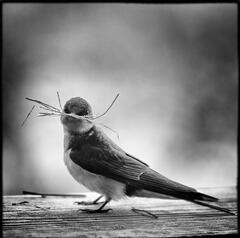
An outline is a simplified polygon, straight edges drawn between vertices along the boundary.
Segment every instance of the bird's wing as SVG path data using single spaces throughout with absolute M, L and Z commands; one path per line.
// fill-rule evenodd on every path
M 184 185 L 171 180 L 156 172 L 134 157 L 129 156 L 124 151 L 120 150 L 120 151 L 112 147 L 108 148 L 95 146 L 88 144 L 86 144 L 80 148 L 71 149 L 70 158 L 77 164 L 86 170 L 93 173 L 99 174 L 126 184 L 126 189 L 128 188 L 133 189 L 132 194 L 133 196 L 136 191 L 136 195 L 143 190 L 151 191 L 157 193 L 168 195 L 172 197 L 184 199 L 198 204 L 212 208 L 232 214 L 229 210 L 198 201 L 200 200 L 207 201 L 216 201 L 218 199 L 205 194 L 199 193 L 193 188 Z
M 128 156 L 122 151 L 117 150 L 113 148 L 93 146 L 89 144 L 86 144 L 80 148 L 82 149 L 72 149 L 70 153 L 70 158 L 77 164 L 86 170 L 90 172 L 102 175 L 116 180 L 127 184 L 131 181 L 138 181 L 141 174 L 146 170 L 147 166 L 144 164 Z
M 151 169 L 147 166 L 141 162 L 129 156 L 122 151 L 117 150 L 111 147 L 101 147 L 95 146 L 88 144 L 86 144 L 80 148 L 82 149 L 72 149 L 70 153 L 70 158 L 77 164 L 86 170 L 93 173 L 105 176 L 118 181 L 124 183 L 137 189 L 143 189 L 151 191 L 168 195 L 179 198 L 186 198 L 186 194 L 188 197 L 190 192 L 195 194 L 196 190 L 192 188 L 170 180 L 162 175 Z
M 148 167 L 149 167 L 149 165 L 137 158 L 127 153 L 125 153 L 126 155 L 139 162 L 143 164 Z
M 97 136 L 102 135 L 103 143 L 105 145 L 110 145 L 112 149 L 117 150 L 119 152 L 121 152 L 127 156 L 132 158 L 132 159 L 137 161 L 138 162 L 139 162 L 148 167 L 149 167 L 148 164 L 147 164 L 139 159 L 133 156 L 128 153 L 127 153 L 120 147 L 116 144 L 103 132 L 97 128 L 96 127 L 96 131 L 97 131 L 101 132 Z

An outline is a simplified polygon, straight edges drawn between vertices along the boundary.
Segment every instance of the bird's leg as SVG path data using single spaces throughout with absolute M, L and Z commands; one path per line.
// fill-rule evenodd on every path
M 86 202 L 88 201 L 74 202 L 77 203 L 79 205 L 94 205 L 99 204 L 98 201 L 104 196 L 102 195 L 100 196 L 96 199 L 93 201 Z M 104 202 L 99 202 L 102 203 Z
M 103 209 L 107 203 L 109 203 L 111 199 L 108 199 L 97 209 L 92 210 L 94 209 L 78 209 L 84 212 L 91 213 L 105 213 L 113 209 L 104 209 L 103 211 Z
M 92 202 L 94 203 L 92 204 L 97 204 L 97 202 L 104 196 L 102 195 L 100 196 Z

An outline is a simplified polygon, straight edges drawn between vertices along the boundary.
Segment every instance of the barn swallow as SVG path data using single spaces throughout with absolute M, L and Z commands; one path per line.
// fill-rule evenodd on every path
M 92 191 L 99 193 L 101 196 L 93 202 L 95 204 L 103 196 L 107 199 L 98 209 L 92 210 L 84 209 L 84 211 L 91 212 L 105 212 L 111 209 L 102 209 L 112 200 L 117 200 L 129 196 L 133 196 L 153 198 L 157 198 L 170 197 L 184 200 L 225 212 L 234 215 L 229 210 L 204 202 L 217 202 L 217 198 L 199 192 L 195 189 L 169 179 L 149 167 L 148 165 L 137 158 L 127 153 L 111 140 L 99 127 L 94 124 L 92 120 L 86 119 L 93 117 L 92 109 L 88 102 L 84 99 L 79 97 L 74 97 L 67 101 L 63 109 L 64 113 L 60 116 L 64 131 L 64 162 L 70 173 L 77 182 L 83 185 Z M 82 116 L 78 118 L 72 117 L 71 115 Z

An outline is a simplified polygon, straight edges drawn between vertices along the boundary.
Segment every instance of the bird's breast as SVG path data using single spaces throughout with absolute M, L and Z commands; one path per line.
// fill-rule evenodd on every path
M 65 164 L 73 178 L 79 183 L 83 185 L 89 189 L 90 190 L 101 194 L 105 196 L 114 200 L 117 200 L 122 198 L 126 196 L 125 195 L 126 185 L 117 181 L 114 180 L 101 175 L 96 174 L 89 172 L 73 162 L 69 155 L 70 155 L 71 149 L 64 152 L 64 160 Z

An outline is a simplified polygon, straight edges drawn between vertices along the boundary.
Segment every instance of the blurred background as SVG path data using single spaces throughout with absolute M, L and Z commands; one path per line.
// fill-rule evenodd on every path
M 21 194 L 23 189 L 38 192 L 63 193 L 87 191 L 84 187 L 75 182 L 68 172 L 63 161 L 63 130 L 58 117 L 36 118 L 38 110 L 34 111 L 25 125 L 20 126 L 33 104 L 24 97 L 36 98 L 59 108 L 56 91 L 59 91 L 63 105 L 70 97 L 81 96 L 91 104 L 95 114 L 104 112 L 118 92 L 120 96 L 108 113 L 97 121 L 103 123 L 118 132 L 120 139 L 110 130 L 102 128 L 113 140 L 129 153 L 139 158 L 164 175 L 187 185 L 196 187 L 229 186 L 236 185 L 237 173 L 237 99 L 238 80 L 237 43 L 237 4 L 232 4 L 156 4 L 66 4 L 4 3 L 3 8 L 3 79 L 2 83 L 3 109 L 3 194 Z

